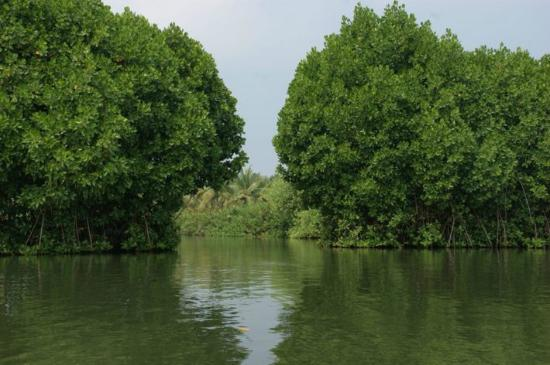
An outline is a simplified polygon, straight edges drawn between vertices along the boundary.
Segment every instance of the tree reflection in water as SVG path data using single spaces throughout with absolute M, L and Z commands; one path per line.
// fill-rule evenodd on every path
M 550 255 L 543 251 L 483 251 L 337 250 L 323 249 L 311 242 L 267 240 L 262 241 L 235 239 L 198 239 L 184 241 L 178 253 L 153 255 L 0 258 L 0 364 L 74 364 L 118 363 L 275 364 L 459 364 L 546 364 L 550 361 Z

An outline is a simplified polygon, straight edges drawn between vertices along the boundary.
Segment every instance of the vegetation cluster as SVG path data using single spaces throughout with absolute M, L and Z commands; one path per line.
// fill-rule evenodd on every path
M 247 159 L 243 151 L 243 121 L 236 113 L 236 102 L 219 77 L 214 60 L 200 45 L 174 24 L 162 30 L 128 10 L 116 15 L 99 0 L 11 0 L 0 5 L 0 253 L 56 253 L 107 250 L 157 250 L 173 248 L 179 240 L 178 228 L 186 235 L 225 236 L 284 236 L 322 239 L 340 247 L 545 247 L 550 245 L 550 55 L 536 60 L 523 50 L 481 48 L 467 52 L 450 31 L 440 37 L 395 2 L 381 16 L 358 4 L 352 19 L 344 18 L 340 33 L 327 36 L 323 50 L 312 49 L 298 66 L 279 119 L 274 144 L 281 163 L 279 174 L 269 179 L 242 168 Z
M 98 0 L 67 0 L 49 1 L 10 0 L 0 5 L 0 253 L 67 252 L 105 250 L 151 250 L 172 248 L 179 240 L 172 216 L 180 208 L 181 196 L 205 185 L 216 187 L 237 174 L 246 160 L 242 147 L 243 120 L 236 115 L 236 102 L 219 77 L 212 57 L 199 44 L 174 24 L 162 30 L 128 10 L 116 15 Z
M 278 176 L 268 178 L 253 172 L 248 168 L 240 173 L 237 177 L 217 190 L 210 188 L 200 189 L 196 194 L 184 196 L 183 207 L 177 216 L 177 221 L 182 233 L 187 236 L 236 237 L 285 237 L 315 239 L 320 237 L 320 219 L 317 211 L 303 209 L 300 195 L 286 182 Z
M 541 247 L 550 245 L 550 55 L 536 60 L 523 50 L 512 51 L 502 46 L 496 50 L 484 47 L 467 52 L 450 31 L 440 37 L 433 32 L 428 22 L 420 23 L 401 6 L 395 3 L 380 16 L 358 4 L 353 19 L 344 19 L 339 33 L 327 36 L 323 50 L 312 49 L 299 65 L 288 91 L 288 98 L 279 115 L 278 130 L 274 143 L 282 165 L 281 174 L 302 196 L 307 206 L 318 209 L 322 217 L 323 237 L 339 246 L 400 246 L 439 247 L 444 246 Z

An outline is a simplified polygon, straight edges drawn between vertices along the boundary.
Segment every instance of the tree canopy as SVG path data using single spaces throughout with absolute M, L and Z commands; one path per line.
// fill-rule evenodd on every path
M 98 0 L 39 0 L 13 0 L 0 5 L 0 240 L 10 250 L 55 246 L 61 251 L 90 247 L 126 249 L 159 249 L 172 247 L 177 240 L 171 217 L 180 206 L 181 196 L 205 185 L 218 186 L 236 175 L 247 159 L 243 151 L 243 120 L 236 115 L 236 101 L 220 79 L 213 59 L 200 44 L 175 25 L 160 29 L 128 10 L 116 15 Z
M 380 16 L 370 9 L 357 5 L 352 19 L 343 19 L 340 33 L 327 36 L 323 50 L 312 49 L 299 65 L 289 87 L 287 100 L 279 115 L 278 132 L 274 140 L 284 177 L 301 191 L 307 204 L 320 210 L 325 222 L 325 238 L 339 245 L 376 246 L 416 245 L 429 246 L 523 246 L 538 247 L 550 244 L 550 56 L 535 59 L 522 49 L 512 51 L 503 46 L 497 49 L 482 47 L 472 51 L 464 50 L 457 38 L 449 30 L 444 36 L 436 36 L 428 22 L 420 23 L 399 4 L 394 3 Z

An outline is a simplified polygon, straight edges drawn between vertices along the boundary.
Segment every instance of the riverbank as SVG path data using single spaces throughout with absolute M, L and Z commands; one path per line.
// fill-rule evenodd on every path
M 0 244 L 0 257 L 15 256 L 35 256 L 80 255 L 103 254 L 118 254 L 154 253 L 171 252 L 176 251 L 176 247 L 160 245 L 148 248 L 139 248 L 128 250 L 113 247 L 111 244 L 102 242 L 94 242 L 92 246 L 88 244 L 76 244 L 68 246 L 57 245 L 31 246 L 26 245 L 10 246 L 4 244 Z

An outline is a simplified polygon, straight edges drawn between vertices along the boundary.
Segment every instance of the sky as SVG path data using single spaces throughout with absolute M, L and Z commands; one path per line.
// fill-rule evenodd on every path
M 245 134 L 246 139 L 245 150 L 250 157 L 249 164 L 254 170 L 266 175 L 273 175 L 277 162 L 277 157 L 271 142 L 276 132 L 277 115 L 284 103 L 288 86 L 293 77 L 297 64 L 312 47 L 322 48 L 325 35 L 338 32 L 343 15 L 350 17 L 358 1 L 354 0 L 108 0 L 103 1 L 117 12 L 123 10 L 126 6 L 136 13 L 146 16 L 150 21 L 162 27 L 174 22 L 200 42 L 208 52 L 214 56 L 220 75 L 238 101 L 238 113 L 246 121 Z M 402 0 L 408 11 L 414 13 L 419 21 L 429 20 L 437 34 L 443 34 L 448 27 L 457 35 L 466 49 L 474 49 L 482 45 L 497 47 L 501 42 L 513 49 L 520 47 L 527 50 L 537 58 L 550 52 L 550 0 Z M 390 1 L 384 0 L 366 0 L 360 2 L 381 14 Z

